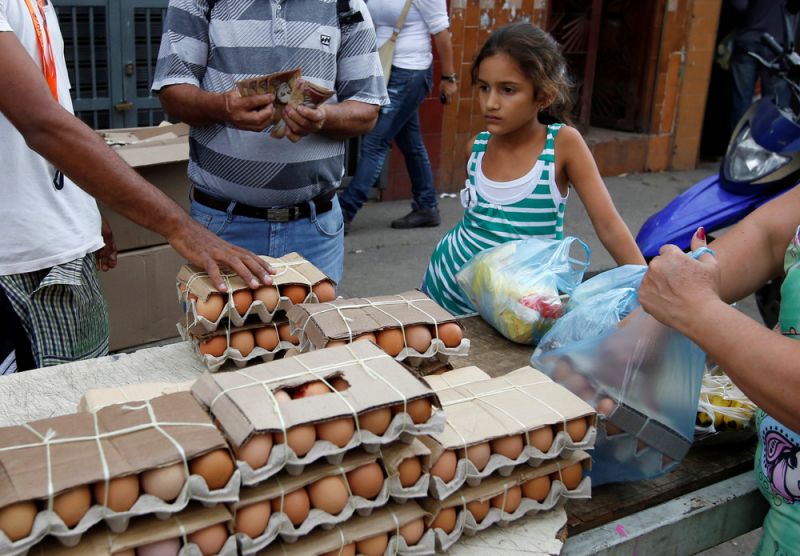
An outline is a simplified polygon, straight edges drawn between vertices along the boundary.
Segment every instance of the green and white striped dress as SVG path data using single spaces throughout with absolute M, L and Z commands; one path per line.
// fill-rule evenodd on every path
M 476 173 L 491 134 L 483 131 L 476 137 L 468 164 L 468 186 L 462 193 L 462 202 L 465 206 L 465 212 L 461 221 L 441 239 L 434 250 L 422 284 L 423 290 L 434 300 L 453 314 L 459 315 L 475 311 L 456 282 L 455 275 L 476 254 L 484 250 L 509 241 L 525 239 L 533 236 L 557 239 L 563 239 L 563 220 L 567 199 L 561 195 L 555 182 L 555 138 L 563 124 L 553 124 L 548 126 L 545 146 L 533 169 L 526 177 L 531 189 L 523 198 L 506 204 L 491 202 L 482 189 L 480 181 L 476 184 Z

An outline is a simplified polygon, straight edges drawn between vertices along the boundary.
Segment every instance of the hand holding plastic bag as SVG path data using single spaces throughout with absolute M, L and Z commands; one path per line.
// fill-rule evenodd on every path
M 562 240 L 555 240 L 536 238 L 509 242 L 479 253 L 457 274 L 456 280 L 481 316 L 507 338 L 518 343 L 529 344 L 539 340 L 564 312 L 561 294 L 570 294 L 580 282 L 589 263 L 589 250 L 585 243 L 574 237 L 569 237 Z M 573 245 L 580 245 L 586 260 L 575 259 L 569 254 Z

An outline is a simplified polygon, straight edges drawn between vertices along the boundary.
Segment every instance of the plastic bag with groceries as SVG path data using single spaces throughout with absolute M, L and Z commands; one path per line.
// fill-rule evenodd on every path
M 647 268 L 643 267 L 621 267 L 595 276 L 573 292 L 573 309 L 546 334 L 533 354 L 532 364 L 596 408 L 600 418 L 591 474 L 593 485 L 653 478 L 673 469 L 689 450 L 693 441 L 696 415 L 705 365 L 705 353 L 690 340 L 678 332 L 661 324 L 638 307 L 637 290 Z
M 458 283 L 480 315 L 504 336 L 512 341 L 529 345 L 539 340 L 564 312 L 564 296 L 570 294 L 581 281 L 584 273 L 589 264 L 589 248 L 580 239 L 568 237 L 562 240 L 535 238 L 513 241 L 489 249 L 478 254 L 469 261 L 456 276 Z

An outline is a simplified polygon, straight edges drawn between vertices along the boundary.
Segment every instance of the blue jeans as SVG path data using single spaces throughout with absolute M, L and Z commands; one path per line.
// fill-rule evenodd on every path
M 223 212 L 192 201 L 190 212 L 191 216 L 202 225 L 226 241 L 260 255 L 279 257 L 292 252 L 298 252 L 338 284 L 341 280 L 344 260 L 344 241 L 342 211 L 334 195 L 332 208 L 327 212 L 317 215 L 313 202 L 309 202 L 311 209 L 310 217 L 288 222 L 272 222 L 260 219 L 232 214 L 235 201 Z
M 781 79 L 768 72 L 753 58 L 746 53 L 751 50 L 766 60 L 772 60 L 775 56 L 767 47 L 758 43 L 750 44 L 735 44 L 730 64 L 733 80 L 733 87 L 731 121 L 731 132 L 735 127 L 741 118 L 747 111 L 751 105 L 756 81 L 760 76 L 762 84 L 762 97 L 766 99 L 774 99 L 779 106 L 787 106 L 790 99 L 790 93 L 788 85 Z
M 359 162 L 355 175 L 340 198 L 342 210 L 346 218 L 352 219 L 365 202 L 370 191 L 380 174 L 393 139 L 403 154 L 411 183 L 415 208 L 437 208 L 437 203 L 430 161 L 421 135 L 418 109 L 432 87 L 432 69 L 420 70 L 410 70 L 392 66 L 388 88 L 390 104 L 382 108 L 378 121 L 374 129 L 362 139 Z

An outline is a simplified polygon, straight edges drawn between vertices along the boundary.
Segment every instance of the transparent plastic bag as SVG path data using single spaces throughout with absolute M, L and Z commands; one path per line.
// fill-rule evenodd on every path
M 533 365 L 595 407 L 601 415 L 591 474 L 594 485 L 639 480 L 656 477 L 674 468 L 691 446 L 705 364 L 705 354 L 690 340 L 676 331 L 663 325 L 641 310 L 623 323 L 625 314 L 637 307 L 635 281 L 620 270 L 616 275 L 622 288 L 613 288 L 614 282 L 607 277 L 602 277 L 611 285 L 603 293 L 598 289 L 593 297 L 584 298 L 543 339 L 532 358 Z
M 562 240 L 532 238 L 505 243 L 477 254 L 456 276 L 458 283 L 472 304 L 482 317 L 507 338 L 518 343 L 531 344 L 539 340 L 564 312 L 562 295 L 571 293 L 580 282 L 589 263 L 589 248 L 580 239 L 568 237 Z M 573 247 L 586 259 L 582 260 L 570 255 Z

